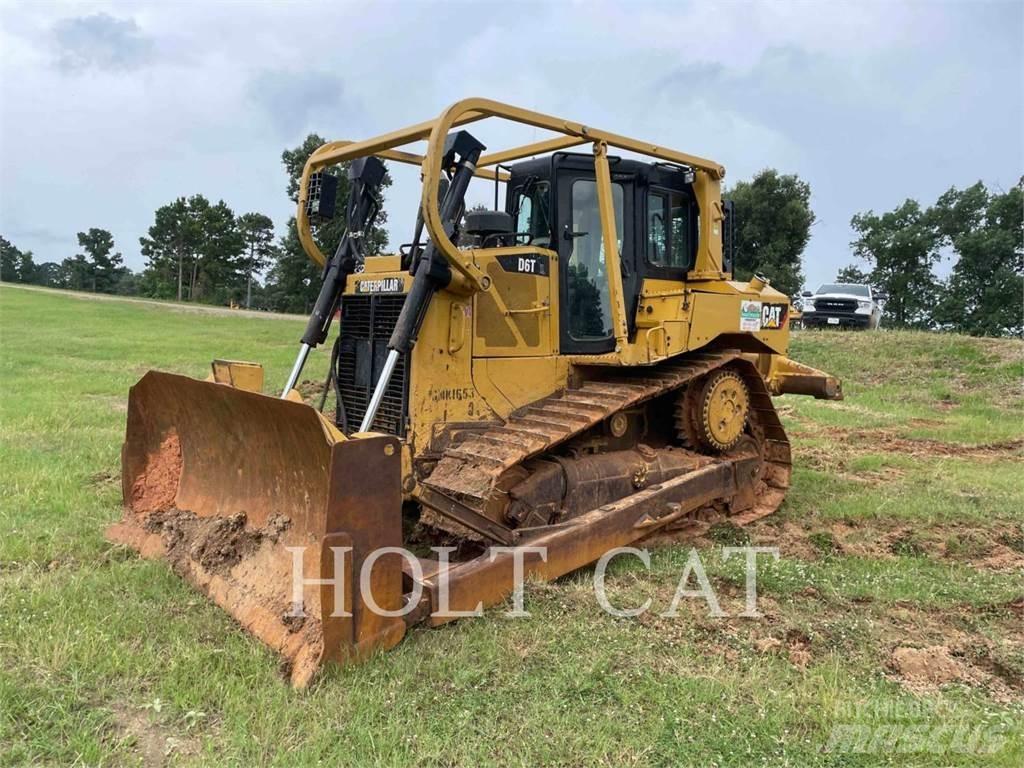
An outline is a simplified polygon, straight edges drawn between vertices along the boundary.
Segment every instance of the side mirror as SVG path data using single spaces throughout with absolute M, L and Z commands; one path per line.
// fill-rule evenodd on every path
M 811 297 L 813 295 L 812 292 L 808 291 L 803 291 L 801 294 L 802 297 L 807 298 Z

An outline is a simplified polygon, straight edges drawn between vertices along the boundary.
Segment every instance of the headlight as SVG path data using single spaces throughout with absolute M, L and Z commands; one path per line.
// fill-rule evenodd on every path
M 870 309 L 872 302 L 868 300 L 858 300 L 857 304 L 859 309 Z
M 815 311 L 815 305 L 813 301 L 806 298 L 803 302 L 803 311 L 808 311 L 812 312 Z

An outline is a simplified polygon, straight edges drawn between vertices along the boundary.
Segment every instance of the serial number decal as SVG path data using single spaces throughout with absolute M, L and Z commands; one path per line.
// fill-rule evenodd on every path
M 762 318 L 762 303 L 758 301 L 751 301 L 743 300 L 740 305 L 740 331 L 756 332 L 761 330 Z
M 788 317 L 789 304 L 763 304 L 761 311 L 761 324 L 762 328 L 771 330 L 784 328 Z
M 403 279 L 393 277 L 368 280 L 358 280 L 356 283 L 356 293 L 399 293 L 403 292 Z
M 543 255 L 528 256 L 508 255 L 501 255 L 496 258 L 504 271 L 525 274 L 532 274 L 540 276 L 549 276 L 549 260 L 547 256 Z
M 475 397 L 473 388 L 446 388 L 438 390 L 431 390 L 429 394 L 432 402 L 456 401 L 471 400 Z

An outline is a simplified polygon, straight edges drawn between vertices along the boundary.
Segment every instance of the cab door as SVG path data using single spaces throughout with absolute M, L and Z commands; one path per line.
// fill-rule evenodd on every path
M 609 286 L 598 201 L 598 194 L 592 159 L 579 156 L 571 156 L 556 165 L 556 225 L 554 234 L 560 265 L 560 341 L 562 354 L 600 354 L 613 351 L 615 347 Z M 622 281 L 628 318 L 635 310 L 634 298 L 637 294 L 633 221 L 635 180 L 633 175 L 616 173 L 612 168 L 612 189 L 621 273 L 613 277 Z

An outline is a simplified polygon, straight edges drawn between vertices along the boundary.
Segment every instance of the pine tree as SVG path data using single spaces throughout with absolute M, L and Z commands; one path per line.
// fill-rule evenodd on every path
M 194 300 L 225 304 L 231 301 L 240 301 L 242 297 L 244 240 L 235 215 L 231 208 L 222 200 L 199 211 L 199 219 L 202 235 L 193 268 L 190 297 Z
M 156 210 L 154 223 L 148 230 L 148 237 L 140 237 L 141 253 L 148 258 L 142 281 L 145 294 L 158 298 L 169 298 L 175 295 L 179 302 L 184 299 L 184 284 L 186 270 L 190 272 L 198 251 L 202 231 L 192 203 L 199 199 L 209 207 L 204 198 L 196 196 L 190 199 L 182 197 Z
M 21 270 L 22 252 L 4 237 L 0 237 L 0 280 L 12 283 L 22 281 L 21 276 Z
M 238 223 L 244 244 L 243 261 L 243 268 L 246 279 L 246 295 L 245 304 L 246 308 L 251 308 L 253 275 L 268 266 L 276 251 L 273 241 L 274 233 L 272 220 L 267 216 L 261 213 L 249 212 L 239 218 Z

